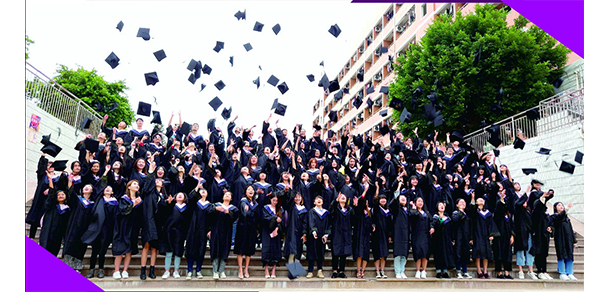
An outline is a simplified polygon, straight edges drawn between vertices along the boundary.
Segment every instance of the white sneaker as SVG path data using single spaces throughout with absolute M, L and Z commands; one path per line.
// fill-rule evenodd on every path
M 578 280 L 573 274 L 569 274 L 568 276 L 569 280 L 574 281 Z
M 457 279 L 463 279 L 463 276 L 461 271 L 458 271 L 457 274 Z
M 396 273 L 395 275 L 396 279 L 402 279 L 402 273 Z
M 121 272 L 117 271 L 113 273 L 113 278 L 116 279 L 121 279 Z
M 121 274 L 122 278 L 124 279 L 128 279 L 129 277 L 129 275 L 127 271 L 123 271 Z
M 200 271 L 196 273 L 196 275 L 198 279 L 202 279 L 203 277 L 202 273 Z
M 180 278 L 180 276 L 179 271 L 174 271 L 173 276 L 173 278 Z
M 401 274 L 403 279 L 408 279 L 407 275 L 403 272 Z
M 221 272 L 220 274 L 220 278 L 225 279 L 227 277 L 225 273 L 226 272 Z
M 568 281 L 570 280 L 568 276 L 565 274 L 560 274 L 560 275 L 559 279 L 561 280 Z
M 170 274 L 170 273 L 169 271 L 165 271 L 163 275 L 162 274 L 162 279 L 166 279 L 169 278 Z
M 544 273 L 547 279 L 549 280 L 553 280 L 554 278 L 549 275 L 548 273 Z
M 537 273 L 532 272 L 528 272 L 528 276 L 533 280 L 537 280 L 539 279 L 536 274 Z
M 421 279 L 426 279 L 426 273 L 427 272 L 423 271 L 421 273 Z
M 463 277 L 467 279 L 472 279 L 472 276 L 468 274 L 468 272 L 464 273 L 463 272 Z
M 219 279 L 219 273 L 213 273 L 213 279 Z
M 192 272 L 187 272 L 186 279 L 187 280 L 191 280 L 192 278 Z
M 525 277 L 525 275 L 523 271 L 519 271 L 518 274 L 518 278 L 520 279 L 524 279 Z
M 421 277 L 421 272 L 418 270 L 415 275 L 416 280 L 417 279 L 420 279 Z

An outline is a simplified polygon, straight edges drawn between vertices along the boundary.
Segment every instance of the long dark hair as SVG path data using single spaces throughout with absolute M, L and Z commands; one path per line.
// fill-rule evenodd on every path
M 281 217 L 281 200 L 279 200 L 279 198 L 276 193 L 272 192 L 270 196 L 269 195 L 268 199 L 270 203 L 273 198 L 277 198 L 278 199 L 277 202 L 278 202 L 276 206 L 275 207 L 276 216 Z

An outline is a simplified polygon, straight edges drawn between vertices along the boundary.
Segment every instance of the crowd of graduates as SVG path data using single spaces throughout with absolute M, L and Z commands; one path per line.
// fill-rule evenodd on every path
M 64 161 L 50 161 L 59 151 L 47 140 L 37 169 L 38 185 L 25 222 L 31 225 L 29 237 L 34 238 L 40 227 L 39 244 L 56 256 L 64 244 L 61 258 L 74 269 L 81 270 L 88 246 L 93 247 L 87 277 L 104 277 L 104 261 L 109 249 L 114 257 L 114 279 L 129 278 L 128 269 L 132 256 L 141 253 L 141 279 L 156 278 L 155 264 L 159 254 L 166 256 L 163 278 L 180 277 L 179 265 L 184 256 L 187 262 L 186 278 L 203 278 L 201 270 L 206 257 L 212 262 L 214 279 L 226 278 L 225 265 L 231 251 L 237 256 L 238 278 L 249 278 L 250 261 L 259 244 L 266 278 L 275 278 L 276 267 L 283 261 L 292 263 L 304 260 L 307 264 L 307 278 L 323 276 L 325 250 L 332 251 L 332 278 L 346 278 L 345 263 L 351 256 L 357 265 L 356 278 L 363 278 L 372 253 L 377 278 L 385 278 L 386 258 L 393 256 L 395 278 L 406 279 L 405 268 L 409 253 L 416 264 L 415 278 L 426 278 L 428 259 L 433 255 L 437 278 L 450 278 L 449 271 L 455 270 L 456 278 L 511 278 L 513 256 L 517 256 L 518 278 L 525 278 L 524 266 L 530 279 L 552 279 L 546 270 L 550 239 L 554 238 L 561 280 L 575 280 L 572 269 L 575 238 L 567 212 L 571 204 L 549 203 L 554 197 L 553 190 L 543 191 L 541 181 L 533 180 L 524 188 L 513 179 L 507 165 L 495 165 L 495 155 L 476 151 L 458 135 L 446 134 L 446 141 L 439 141 L 437 132 L 420 138 L 416 128 L 409 138 L 383 122 L 380 133 L 389 137 L 389 143 L 363 135 L 353 135 L 347 126 L 340 134 L 329 131 L 325 139 L 317 125 L 309 138 L 301 125 L 296 125 L 290 138 L 288 129 L 270 126 L 271 115 L 263 122 L 261 138 L 254 139 L 253 130 L 235 126 L 236 116 L 228 125 L 226 137 L 213 119 L 208 122 L 205 137 L 197 124 L 170 121 L 165 133 L 144 131 L 142 118 L 137 120 L 136 127 L 128 131 L 123 121 L 115 128 L 102 127 L 97 139 L 88 138 L 75 146 L 80 158 L 68 164 Z M 470 275 L 466 266 L 472 259 L 476 264 L 475 275 Z M 488 273 L 488 261 L 495 263 L 494 273 Z

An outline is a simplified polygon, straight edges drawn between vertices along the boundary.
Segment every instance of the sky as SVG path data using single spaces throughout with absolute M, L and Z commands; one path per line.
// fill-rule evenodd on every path
M 175 112 L 173 123 L 178 123 L 178 110 L 185 122 L 205 125 L 212 116 L 224 130 L 227 124 L 220 114 L 224 108 L 232 107 L 232 118 L 238 114 L 237 126 L 250 127 L 256 124 L 255 134 L 259 133 L 275 98 L 287 106 L 286 116 L 282 117 L 274 114 L 270 121 L 272 125 L 279 119 L 279 126 L 290 130 L 299 122 L 311 133 L 313 106 L 322 96 L 324 90 L 316 85 L 325 71 L 331 80 L 339 71 L 389 4 L 351 4 L 347 1 L 126 1 L 71 1 L 27 0 L 26 5 L 26 33 L 35 43 L 30 45 L 28 62 L 48 76 L 55 76 L 60 63 L 76 70 L 79 65 L 88 70 L 94 69 L 109 82 L 124 80 L 129 88 L 126 93 L 135 112 L 140 101 L 152 104 L 152 109 L 160 112 L 165 127 Z M 211 75 L 204 75 L 193 85 L 187 80 L 191 73 L 186 68 L 192 58 L 212 67 Z M 290 88 L 284 95 L 266 81 L 273 74 Z M 120 58 L 119 64 L 114 70 L 104 61 L 112 51 Z M 157 72 L 160 81 L 155 85 L 146 85 L 144 73 Z M 215 113 L 208 103 L 217 95 L 224 103 Z M 139 28 L 149 28 L 151 39 L 146 41 L 136 36 Z M 343 30 L 337 39 L 327 31 L 335 23 Z M 168 56 L 159 63 L 152 53 L 162 49 Z M 235 13 L 246 9 L 246 20 L 236 20 Z M 218 41 L 224 42 L 224 49 L 217 53 L 213 49 Z M 261 32 L 253 31 L 256 21 L 265 24 Z M 213 85 L 220 80 L 227 86 L 220 91 Z M 145 128 L 151 129 L 151 117 L 144 117 Z M 276 36 L 271 28 L 279 23 L 282 28 Z M 261 85 L 258 90 L 252 81 L 260 77 Z M 244 45 L 249 42 L 254 49 L 246 52 Z M 305 77 L 312 73 L 316 79 L 312 83 Z M 121 32 L 116 27 L 121 20 L 125 24 Z M 234 56 L 234 67 L 229 64 L 229 56 Z M 202 83 L 207 86 L 200 92 Z

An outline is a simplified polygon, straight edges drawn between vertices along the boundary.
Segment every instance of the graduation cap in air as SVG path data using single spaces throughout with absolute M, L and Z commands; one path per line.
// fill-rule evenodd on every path
M 573 174 L 575 169 L 575 165 L 571 163 L 564 161 L 563 160 L 559 168 L 561 172 L 562 171 L 571 174 Z
M 214 46 L 213 50 L 218 53 L 220 50 L 224 49 L 224 42 L 217 41 L 215 47 Z
M 552 82 L 554 83 L 552 83 L 555 88 L 559 88 L 562 84 L 564 80 L 561 78 L 557 78 L 557 79 Z
M 381 135 L 385 135 L 389 133 L 390 129 L 389 131 L 389 126 L 386 124 L 382 126 L 379 129 L 379 131 Z M 387 114 L 387 110 L 385 110 L 386 112 L 384 116 L 382 113 L 384 111 L 380 112 L 384 118 Z
M 284 82 L 282 83 L 281 84 L 277 86 L 278 90 L 280 91 L 282 95 L 286 93 L 289 89 L 286 83 Z
M 275 25 L 272 29 L 276 36 L 277 34 L 278 36 L 279 31 L 280 33 L 281 27 L 279 23 Z
M 368 98 L 366 102 L 367 103 L 367 107 L 370 109 L 371 109 L 374 103 L 372 99 L 370 98 Z
M 202 69 L 202 71 L 205 75 L 206 74 L 210 75 L 212 71 L 212 68 L 210 67 L 206 64 L 205 64 Z
M 388 48 L 387 47 L 383 47 L 383 45 L 380 49 L 380 51 L 383 55 L 383 53 L 387 53 L 388 52 Z
M 340 88 L 339 84 L 338 79 L 336 79 L 334 80 L 329 82 L 329 84 L 328 88 L 329 92 L 333 92 L 339 89 Z
M 500 150 L 498 149 L 493 149 L 493 152 L 495 157 L 499 157 L 500 155 Z
M 363 70 L 359 70 L 357 74 L 357 77 L 358 81 L 362 82 L 364 77 L 364 72 Z
M 102 105 L 98 102 L 94 102 L 90 105 L 97 111 L 102 111 Z
M 51 134 L 47 134 L 49 135 L 43 135 L 41 141 L 42 144 L 44 145 L 48 145 L 51 141 L 50 142 L 51 136 Z
M 116 68 L 119 64 L 120 59 L 118 57 L 114 52 L 110 52 L 112 53 L 105 59 L 106 63 L 108 63 L 112 69 Z
M 549 155 L 551 151 L 551 149 L 544 148 L 540 148 L 540 150 L 535 152 L 537 153 L 545 155 Z
M 192 71 L 197 67 L 198 63 L 196 60 L 192 59 L 191 60 L 188 65 L 187 68 L 187 70 Z
M 319 87 L 323 87 L 326 91 L 330 85 L 330 82 L 326 74 L 325 73 L 319 82 L 318 85 Z
M 362 98 L 358 97 L 356 97 L 353 102 L 353 106 L 357 108 L 358 110 L 362 104 L 363 103 Z
M 247 43 L 243 45 L 247 52 L 248 51 L 252 50 L 252 47 L 250 43 Z
M 584 153 L 580 152 L 581 151 L 576 151 L 576 154 L 574 159 L 576 163 L 582 164 L 582 160 L 583 160 Z
M 540 117 L 540 113 L 538 108 L 535 108 L 528 110 L 526 113 L 527 118 L 531 120 L 538 120 Z
M 387 116 L 388 112 L 388 110 L 386 109 L 384 109 L 379 112 L 379 113 L 381 117 L 383 117 Z
M 333 110 L 331 110 L 328 115 L 330 120 L 331 121 L 336 123 L 338 121 L 337 112 Z
M 280 116 L 284 116 L 287 108 L 287 106 L 280 103 L 278 103 L 275 109 L 274 113 L 280 115 Z
M 280 99 L 276 98 L 273 103 L 271 109 L 272 110 L 273 110 L 277 107 L 278 101 Z
M 310 82 L 316 81 L 315 80 L 315 76 L 312 74 L 310 74 L 306 76 Z
M 341 30 L 337 24 L 331 26 L 328 32 L 336 38 L 338 37 L 341 32 Z
M 155 57 L 159 62 L 165 58 L 166 58 L 166 55 L 163 49 L 160 50 L 153 53 Z
M 271 75 L 268 80 L 267 83 L 271 84 L 273 86 L 277 86 L 277 85 L 279 81 L 279 79 L 273 75 Z
M 344 92 L 342 91 L 337 91 L 334 95 L 334 100 L 336 101 L 340 101 L 338 100 L 342 99 Z
M 492 145 L 497 148 L 498 147 L 502 144 L 502 141 L 498 134 L 492 134 L 488 140 L 488 142 Z
M 393 108 L 397 110 L 399 110 L 403 109 L 403 101 L 396 97 L 393 97 L 389 104 L 389 107 Z
M 229 61 L 232 67 L 233 67 L 233 64 L 234 56 L 230 56 Z
M 426 118 L 430 121 L 435 120 L 433 119 L 437 116 L 436 111 L 433 104 L 431 103 L 429 103 L 424 105 L 424 110 Z
M 228 120 L 230 118 L 232 110 L 232 107 L 228 108 L 230 109 L 224 108 L 221 114 L 222 117 L 226 120 Z
M 139 28 L 138 32 L 136 37 L 140 37 L 146 41 L 150 40 L 150 36 L 149 33 L 150 29 L 148 28 Z
M 493 135 L 494 134 L 499 135 L 500 129 L 499 125 L 492 125 L 486 129 L 486 131 Z
M 450 136 L 450 141 L 452 142 L 456 141 L 461 142 L 463 141 L 463 134 L 458 131 L 453 131 Z
M 94 153 L 98 151 L 99 151 L 99 145 L 100 143 L 96 140 L 88 138 L 84 140 L 84 143 L 85 149 L 89 150 L 90 153 Z
M 52 163 L 51 167 L 53 167 L 55 171 L 63 171 L 67 168 L 67 164 L 68 160 L 57 160 Z
M 388 94 L 389 92 L 389 87 L 385 86 L 381 86 L 380 91 L 380 93 Z
M 123 21 L 121 21 L 117 24 L 116 28 L 121 32 L 124 26 L 124 25 Z
M 320 64 L 319 65 L 324 67 L 324 61 L 320 62 Z
M 152 85 L 154 86 L 158 81 L 159 83 L 159 79 L 156 72 L 152 72 L 144 74 L 145 76 L 146 84 L 148 85 Z
M 245 21 L 246 17 L 246 10 L 244 10 L 244 12 L 239 11 L 234 15 L 237 19 L 238 20 L 244 19 Z
M 54 143 L 49 141 L 46 145 L 41 148 L 41 151 L 46 154 L 51 155 L 49 156 L 56 157 L 62 150 L 62 148 Z
M 156 111 L 152 111 L 153 117 L 150 123 L 153 124 L 162 124 L 161 118 L 160 116 L 160 112 Z
M 253 29 L 255 31 L 262 32 L 262 31 L 264 24 L 261 23 L 257 21 L 256 22 Z
M 410 122 L 412 117 L 412 114 L 410 112 L 409 113 L 405 107 L 402 112 L 400 116 L 400 121 L 403 123 Z
M 206 85 L 202 83 L 201 86 L 200 93 L 206 86 Z
M 342 91 L 343 91 L 344 94 L 349 94 L 349 88 L 345 87 L 344 87 Z
M 523 150 L 525 145 L 525 142 L 521 139 L 517 137 L 516 137 L 514 142 L 513 145 L 515 149 L 519 149 Z
M 138 105 L 137 114 L 139 115 L 148 116 L 146 117 L 150 116 L 151 112 L 151 105 L 147 103 L 143 102 L 140 101 Z
M 216 84 L 215 82 L 215 86 L 219 91 L 222 90 L 225 86 L 225 85 L 221 79 L 220 82 L 219 80 Z
M 257 79 L 253 80 L 253 83 L 257 86 L 257 90 L 260 86 L 260 77 L 257 77 Z
M 427 97 L 433 104 L 437 104 L 438 100 L 437 101 L 437 96 L 436 92 L 431 92 Z
M 186 122 L 183 122 L 180 127 L 178 131 L 180 134 L 184 135 L 188 135 L 190 133 L 192 125 Z
M 375 89 L 373 86 L 371 86 L 366 89 L 366 93 L 367 95 L 373 93 L 374 93 Z
M 88 117 L 84 117 L 84 118 L 81 123 L 80 130 L 89 129 L 91 124 L 93 120 L 92 119 Z
M 423 94 L 423 90 L 421 86 L 418 86 L 414 91 L 412 95 L 412 96 L 417 98 L 418 97 L 422 95 Z
M 188 79 L 188 81 L 192 83 L 193 85 L 195 84 L 197 79 L 195 75 L 196 74 L 191 74 Z
M 536 168 L 522 168 L 522 170 L 525 175 L 534 174 L 538 171 L 537 170 Z
M 210 101 L 209 104 L 214 110 L 215 111 L 222 105 L 222 101 L 217 97 L 216 97 Z
M 322 129 L 319 125 L 317 125 L 317 124 L 313 126 L 314 130 L 319 131 Z
M 434 141 L 434 135 L 435 137 L 434 133 L 429 133 L 428 135 L 427 133 L 426 139 L 427 141 L 432 142 Z
M 289 279 L 294 279 L 304 275 L 307 273 L 303 266 L 302 266 L 300 262 L 296 261 L 295 261 L 291 263 L 287 263 L 286 266 L 287 267 L 289 271 L 288 276 Z

